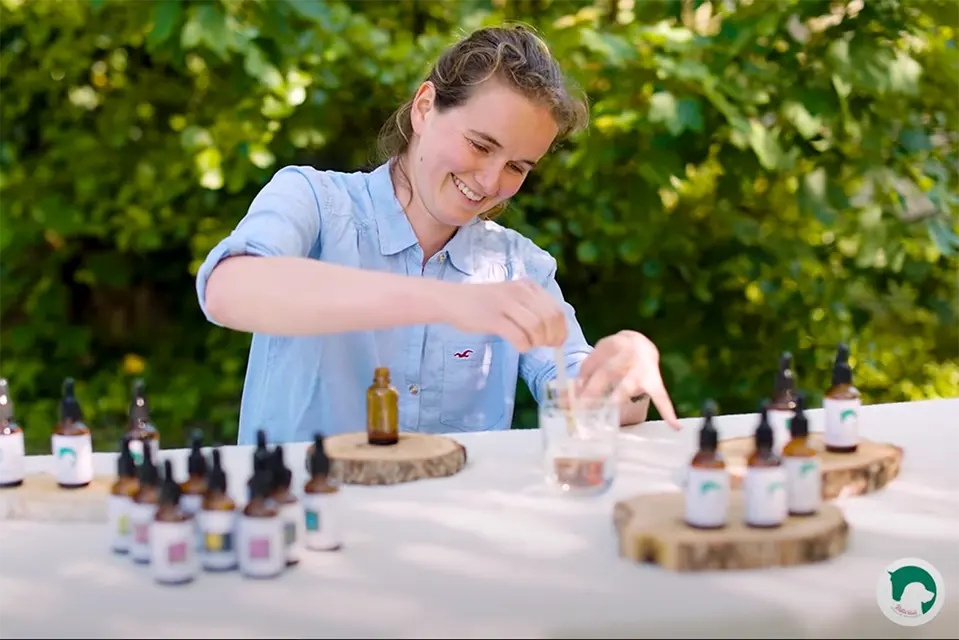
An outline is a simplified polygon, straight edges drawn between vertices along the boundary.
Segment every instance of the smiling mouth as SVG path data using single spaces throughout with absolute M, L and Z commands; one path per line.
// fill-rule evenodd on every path
M 477 204 L 483 200 L 483 196 L 480 195 L 473 191 L 463 182 L 454 175 L 450 174 L 454 184 L 461 193 L 470 201 Z

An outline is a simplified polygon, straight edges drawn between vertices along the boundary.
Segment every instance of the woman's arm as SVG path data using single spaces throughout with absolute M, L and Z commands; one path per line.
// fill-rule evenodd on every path
M 216 323 L 235 330 L 280 335 L 312 335 L 381 329 L 394 326 L 436 323 L 442 321 L 443 298 L 448 295 L 449 283 L 342 266 L 302 257 L 284 256 L 259 257 L 246 255 L 227 258 L 215 267 L 207 282 L 205 304 L 207 314 Z
M 236 330 L 281 335 L 311 335 L 377 329 L 392 326 L 440 322 L 444 305 L 440 302 L 450 294 L 451 284 L 433 280 L 359 269 L 307 258 L 323 232 L 324 213 L 319 206 L 332 201 L 325 181 L 318 179 L 313 169 L 286 166 L 277 172 L 255 197 L 246 214 L 233 231 L 212 249 L 198 271 L 196 282 L 197 294 L 202 311 L 211 322 Z

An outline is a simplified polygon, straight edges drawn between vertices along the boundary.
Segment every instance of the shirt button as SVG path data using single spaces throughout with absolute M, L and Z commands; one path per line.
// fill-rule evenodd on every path
M 444 252 L 439 254 L 438 258 L 437 258 L 440 263 L 444 263 L 446 259 L 446 253 Z
M 417 395 L 419 391 L 418 385 L 412 384 L 409 387 L 409 391 L 411 395 Z

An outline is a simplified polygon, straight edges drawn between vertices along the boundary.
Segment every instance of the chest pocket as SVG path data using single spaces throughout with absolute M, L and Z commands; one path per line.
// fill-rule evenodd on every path
M 443 342 L 442 393 L 440 407 L 440 422 L 445 426 L 458 431 L 476 431 L 490 429 L 502 419 L 505 411 L 505 402 L 503 375 L 503 344 L 500 339 L 458 339 Z

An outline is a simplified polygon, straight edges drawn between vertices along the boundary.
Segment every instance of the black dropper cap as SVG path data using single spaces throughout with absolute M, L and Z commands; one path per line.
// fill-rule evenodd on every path
M 256 433 L 257 444 L 253 454 L 254 472 L 259 470 L 266 469 L 269 459 L 270 454 L 267 448 L 267 439 L 265 431 L 261 429 Z
M 7 378 L 0 378 L 0 423 L 14 423 L 13 402 L 10 393 Z
M 314 444 L 312 453 L 308 462 L 309 471 L 312 477 L 324 477 L 328 475 L 330 470 L 330 461 L 325 451 L 324 444 L 324 436 L 318 432 L 314 436 Z
M 143 447 L 143 459 L 138 468 L 138 479 L 141 486 L 156 486 L 159 482 L 159 471 L 152 459 L 152 447 L 146 442 Z
M 173 506 L 178 505 L 182 492 L 181 488 L 174 478 L 171 461 L 167 459 L 164 463 L 164 476 L 160 491 L 159 503 L 164 505 Z
M 145 383 L 142 379 L 138 379 L 134 382 L 131 403 L 129 411 L 129 417 L 131 421 L 138 421 L 149 422 L 150 418 L 150 412 L 146 397 Z
M 215 492 L 226 493 L 227 489 L 227 479 L 222 466 L 220 450 L 216 447 L 212 452 L 212 465 L 210 469 L 207 481 L 208 491 Z
M 292 479 L 292 472 L 285 464 L 282 445 L 277 444 L 273 449 L 271 459 L 271 465 L 272 479 L 275 489 L 289 489 Z
M 755 446 L 757 450 L 764 451 L 771 451 L 773 446 L 774 440 L 773 431 L 768 419 L 768 411 L 769 401 L 763 401 L 760 408 L 761 414 L 760 422 L 755 432 Z
M 796 388 L 796 382 L 794 372 L 792 368 L 792 354 L 789 352 L 783 352 L 780 357 L 779 368 L 775 380 L 774 391 L 776 399 L 784 396 L 791 397 L 795 394 Z
M 837 350 L 832 373 L 832 386 L 844 384 L 852 384 L 852 369 L 848 362 L 849 354 L 850 356 L 849 347 L 845 344 L 839 344 Z
M 699 447 L 701 451 L 716 452 L 718 445 L 718 433 L 713 423 L 713 419 L 718 411 L 714 400 L 708 400 L 704 403 L 703 410 L 704 420 L 699 436 Z
M 133 478 L 137 477 L 137 469 L 135 461 L 130 450 L 130 439 L 126 436 L 121 439 L 121 449 L 117 461 L 117 473 L 118 477 Z
M 83 416 L 82 410 L 78 401 L 75 395 L 75 382 L 73 378 L 66 378 L 63 384 L 62 398 L 60 405 L 60 418 L 61 422 L 82 422 Z
M 267 468 L 253 473 L 250 482 L 250 494 L 251 500 L 255 498 L 267 499 L 272 492 L 272 475 Z
M 797 395 L 794 416 L 790 422 L 790 433 L 793 438 L 806 437 L 808 434 L 808 421 L 805 414 L 806 404 L 806 395 L 801 393 Z
M 208 468 L 207 461 L 202 452 L 203 438 L 203 433 L 198 428 L 191 433 L 191 451 L 188 458 L 188 474 L 191 476 L 206 476 Z

